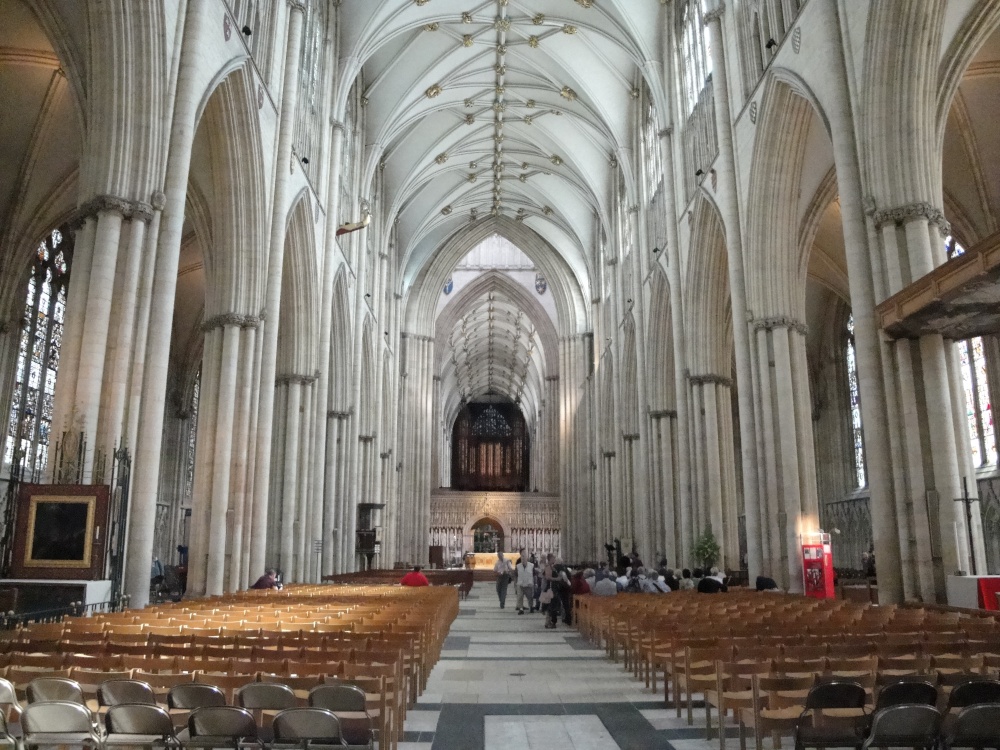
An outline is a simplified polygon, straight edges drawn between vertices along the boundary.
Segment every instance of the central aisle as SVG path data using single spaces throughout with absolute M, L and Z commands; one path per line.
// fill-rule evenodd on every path
M 558 630 L 546 630 L 541 613 L 516 615 L 513 586 L 508 593 L 506 609 L 501 610 L 492 584 L 477 582 L 452 626 L 439 661 L 429 676 L 427 690 L 407 716 L 405 736 L 399 750 L 645 750 L 718 750 L 718 739 L 706 742 L 701 727 L 688 727 L 652 693 L 618 664 L 613 664 L 574 630 L 560 623 Z

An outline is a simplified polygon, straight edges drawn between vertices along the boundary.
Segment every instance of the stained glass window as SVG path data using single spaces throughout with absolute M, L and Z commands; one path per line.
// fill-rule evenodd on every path
M 200 370 L 193 387 L 192 400 L 188 428 L 184 497 L 186 506 L 190 505 L 193 494 L 194 473 L 196 448 L 197 428 L 200 398 Z
M 954 236 L 948 235 L 945 239 L 944 244 L 947 257 L 949 259 L 965 254 L 965 249 Z
M 53 412 L 55 388 L 62 339 L 72 248 L 70 238 L 57 228 L 38 246 L 26 296 L 24 317 L 17 360 L 14 390 L 4 445 L 4 466 L 9 468 L 17 462 L 22 468 L 23 476 L 30 478 L 43 470 L 47 461 Z
M 960 355 L 963 384 L 974 466 L 996 465 L 998 460 L 996 438 L 993 425 L 991 404 L 986 373 L 986 363 L 983 343 L 980 336 L 957 343 Z
M 851 430 L 856 486 L 861 489 L 867 486 L 865 453 L 860 402 L 860 392 L 858 380 L 853 315 L 848 318 L 847 329 L 846 357 L 851 417 Z

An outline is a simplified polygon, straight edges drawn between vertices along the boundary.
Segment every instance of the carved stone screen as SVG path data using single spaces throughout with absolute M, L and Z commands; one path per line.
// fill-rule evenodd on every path
M 459 490 L 484 490 L 522 492 L 529 490 L 529 445 L 525 421 L 518 407 L 512 403 L 472 403 L 465 406 L 456 419 L 453 435 L 452 468 L 452 488 Z

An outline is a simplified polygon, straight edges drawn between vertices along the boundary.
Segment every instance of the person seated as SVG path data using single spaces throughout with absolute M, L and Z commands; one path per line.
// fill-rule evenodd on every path
M 618 592 L 618 588 L 614 578 L 606 574 L 604 578 L 598 578 L 592 590 L 593 596 L 616 596 Z
M 671 591 L 677 591 L 679 588 L 679 582 L 677 578 L 674 574 L 674 570 L 668 567 L 662 571 L 664 581 Z
M 630 580 L 632 571 L 631 567 L 626 567 L 624 573 L 616 579 L 616 583 L 619 591 L 624 591 Z
M 586 568 L 583 572 L 583 578 L 586 583 L 591 590 L 596 582 L 596 571 L 592 568 Z
M 765 591 L 775 591 L 779 589 L 774 579 L 766 576 L 758 576 L 756 579 L 756 589 L 758 592 Z
M 668 593 L 674 590 L 667 581 L 666 576 L 666 570 L 661 570 L 654 573 L 651 577 L 654 585 L 660 593 Z
M 726 585 L 724 577 L 722 577 L 717 568 L 712 567 L 709 575 L 702 577 L 697 586 L 698 593 L 707 593 L 711 594 L 724 592 L 728 592 L 728 586 Z
M 590 594 L 592 590 L 584 578 L 584 571 L 578 571 L 572 575 L 570 587 L 570 591 L 572 595 Z
M 639 588 L 642 593 L 661 593 L 661 591 L 656 584 L 656 579 L 659 577 L 652 571 L 648 572 L 644 569 L 640 567 L 638 576 L 639 582 Z
M 682 571 L 682 577 L 679 581 L 678 590 L 688 590 L 695 589 L 696 585 L 694 580 L 692 577 L 691 569 L 685 568 Z
M 404 586 L 415 587 L 429 586 L 429 582 L 426 575 L 421 572 L 421 566 L 417 565 L 401 579 L 400 584 Z
M 276 569 L 270 568 L 249 588 L 254 589 L 281 589 L 282 585 L 277 578 Z

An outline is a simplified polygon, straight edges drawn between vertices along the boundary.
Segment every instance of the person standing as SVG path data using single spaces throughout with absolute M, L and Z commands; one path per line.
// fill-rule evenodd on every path
M 494 571 L 497 575 L 496 588 L 501 610 L 505 607 L 507 589 L 513 570 L 511 562 L 505 558 L 503 551 L 498 550 L 497 555 L 498 559 L 494 566 Z
M 534 586 L 534 566 L 527 557 L 526 550 L 522 548 L 520 551 L 520 558 L 516 566 L 517 603 L 516 603 L 518 615 L 523 615 L 524 611 L 523 601 L 527 599 L 529 614 L 534 612 L 533 602 Z

